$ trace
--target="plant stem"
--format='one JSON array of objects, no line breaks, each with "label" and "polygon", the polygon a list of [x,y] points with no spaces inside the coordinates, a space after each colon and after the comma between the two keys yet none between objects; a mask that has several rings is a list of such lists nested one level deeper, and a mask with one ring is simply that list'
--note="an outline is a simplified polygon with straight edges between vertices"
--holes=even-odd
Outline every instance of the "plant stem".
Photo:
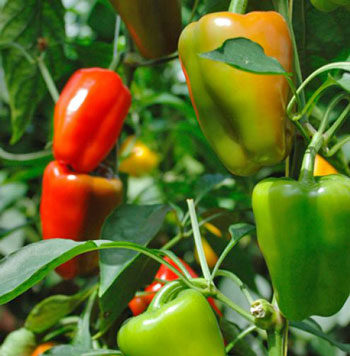
[{"label": "plant stem", "polygon": [[204,277],[207,281],[211,281],[211,277],[209,269],[204,252],[198,222],[195,210],[194,202],[193,199],[187,199],[188,209],[189,207],[189,212],[191,220],[192,227],[195,243],[199,258],[202,271]]},{"label": "plant stem", "polygon": [[10,153],[0,148],[0,159],[6,162],[11,163],[16,162],[20,162],[24,165],[27,161],[30,165],[31,164],[35,161],[49,160],[52,156],[52,151],[50,150],[45,150],[31,153],[19,154]]},{"label": "plant stem", "polygon": [[[350,104],[348,104],[336,121],[333,124],[326,132],[324,136],[325,137],[325,141],[326,143],[330,141],[330,140],[334,135],[339,128],[340,128],[347,118],[349,113],[350,113]],[[350,100],[350,96],[346,96],[346,100]]]},{"label": "plant stem", "polygon": [[240,14],[244,14],[246,12],[246,8],[248,4],[248,0],[231,0],[228,11],[234,13]]},{"label": "plant stem", "polygon": [[244,318],[253,324],[254,322],[254,317],[248,312],[244,310],[244,309],[237,305],[230,299],[224,295],[221,291],[217,290],[216,293],[215,298],[222,302],[235,311]]},{"label": "plant stem", "polygon": [[268,345],[268,355],[271,356],[284,356],[285,350],[284,335],[283,330],[268,330],[267,333],[268,339],[267,337]]},{"label": "plant stem", "polygon": [[238,333],[237,337],[226,346],[226,353],[227,353],[241,340],[246,336],[251,333],[257,329],[255,325],[253,325],[244,330],[239,334]]},{"label": "plant stem", "polygon": [[249,304],[251,305],[253,302],[254,301],[248,290],[247,286],[242,282],[240,278],[233,273],[229,271],[223,270],[218,270],[215,276],[222,276],[228,278],[239,287],[243,294],[246,298]]},{"label": "plant stem", "polygon": [[350,142],[350,135],[347,136],[343,138],[338,142],[327,152],[326,156],[329,157],[333,156],[343,145],[349,142]]},{"label": "plant stem", "polygon": [[54,82],[50,73],[43,59],[43,55],[40,55],[37,59],[38,66],[41,72],[43,78],[49,91],[52,98],[55,103],[58,101],[59,97],[59,93]]},{"label": "plant stem", "polygon": [[118,43],[120,31],[120,28],[121,20],[119,15],[117,15],[116,18],[115,31],[113,45],[113,57],[109,67],[110,70],[115,71],[118,64],[119,59],[118,52]]},{"label": "plant stem", "polygon": [[192,22],[195,16],[196,10],[199,4],[199,0],[195,0],[192,10],[191,15],[189,22],[190,23]]}]

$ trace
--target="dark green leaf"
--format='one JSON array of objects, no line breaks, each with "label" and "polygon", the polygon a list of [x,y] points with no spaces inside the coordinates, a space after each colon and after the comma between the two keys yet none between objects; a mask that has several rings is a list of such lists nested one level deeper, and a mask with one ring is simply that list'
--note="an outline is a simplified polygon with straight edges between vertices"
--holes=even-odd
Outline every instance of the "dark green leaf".
[{"label": "dark green leaf", "polygon": [[250,224],[244,223],[239,223],[237,224],[231,225],[229,228],[229,232],[233,240],[237,242],[236,243],[245,236],[251,232],[255,230],[255,226]]},{"label": "dark green leaf", "polygon": [[240,38],[227,39],[222,46],[213,51],[200,54],[202,58],[223,62],[236,68],[245,71],[257,74],[284,75],[288,74],[283,68],[276,58],[270,57],[265,54],[263,49],[259,44],[248,39],[239,37]]},{"label": "dark green leaf", "polygon": [[[19,140],[33,116],[37,106],[47,91],[46,87],[35,60],[39,54],[38,41],[43,39],[47,45],[45,53],[45,62],[54,78],[57,79],[69,69],[64,56],[63,45],[65,37],[64,9],[60,0],[45,1],[41,0],[7,0],[0,14],[0,45],[3,49],[2,53],[3,65],[5,73],[5,79],[9,93],[12,127],[13,131],[12,142]],[[27,60],[31,57],[31,61]]]},{"label": "dark green leaf", "polygon": [[302,330],[319,337],[327,341],[341,350],[350,353],[350,344],[341,343],[335,340],[323,332],[322,330],[314,320],[310,319],[311,320],[305,320],[301,322],[291,322],[290,324],[291,326],[296,328]]},{"label": "dark green leaf", "polygon": [[228,178],[229,178],[229,176],[220,174],[208,174],[201,176],[196,184],[194,192],[197,201],[198,201],[208,193],[216,188]]},{"label": "dark green leaf", "polygon": [[103,40],[112,41],[114,38],[115,27],[116,19],[116,15],[111,5],[108,1],[97,0],[92,7],[88,16],[87,24],[95,31],[98,37]]},{"label": "dark green leaf", "polygon": [[[240,333],[241,331],[237,325],[230,321],[223,318],[221,318],[220,321],[220,328],[223,334],[224,338],[228,343],[236,339],[236,338]],[[248,342],[244,339],[242,339],[235,344],[233,352],[234,352],[233,355],[238,356],[256,356],[256,354],[251,348]]]},{"label": "dark green leaf", "polygon": [[95,42],[87,44],[78,43],[73,45],[78,55],[78,62],[81,67],[95,67],[97,66],[105,68],[108,67],[112,59],[113,50],[112,49],[112,45],[109,43],[95,41]]},{"label": "dark green leaf", "polygon": [[58,323],[63,317],[69,314],[86,299],[90,292],[91,291],[87,290],[74,295],[73,296],[57,295],[52,296],[45,299],[38,304],[32,309],[27,318],[25,324],[26,328],[36,333],[41,333],[47,330]]},{"label": "dark green leaf", "polygon": [[[132,251],[120,250],[106,250],[101,252],[100,263],[101,278],[99,295],[100,297],[100,305],[102,314],[101,329],[104,330],[109,327],[125,308],[137,289],[141,287],[153,274],[158,266],[151,263],[148,258]],[[145,206],[125,205],[118,208],[108,219],[102,231],[102,238],[114,241],[128,241],[136,243],[143,246],[147,246],[152,240],[159,230],[170,207],[162,205],[151,205]],[[123,293],[119,293],[122,288]]]}]

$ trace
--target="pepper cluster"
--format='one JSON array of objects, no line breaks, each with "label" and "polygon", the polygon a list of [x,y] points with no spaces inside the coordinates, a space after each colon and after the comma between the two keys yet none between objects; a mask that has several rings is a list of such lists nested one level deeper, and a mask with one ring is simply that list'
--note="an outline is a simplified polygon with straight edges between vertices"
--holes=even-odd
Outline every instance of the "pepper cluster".
[{"label": "pepper cluster", "polygon": [[[115,144],[119,136],[123,123],[131,104],[131,96],[128,88],[124,86],[120,77],[114,71],[98,68],[80,69],[74,73],[64,88],[55,107],[53,149],[56,161],[51,162],[44,171],[42,197],[40,209],[43,235],[43,239],[60,238],[72,239],[77,241],[99,238],[102,226],[106,218],[122,200],[122,183],[117,177],[103,177],[89,174],[103,161]],[[98,266],[98,252],[91,252],[75,258],[58,267],[57,271],[63,278],[70,279],[78,275],[86,275],[92,273]]]}]

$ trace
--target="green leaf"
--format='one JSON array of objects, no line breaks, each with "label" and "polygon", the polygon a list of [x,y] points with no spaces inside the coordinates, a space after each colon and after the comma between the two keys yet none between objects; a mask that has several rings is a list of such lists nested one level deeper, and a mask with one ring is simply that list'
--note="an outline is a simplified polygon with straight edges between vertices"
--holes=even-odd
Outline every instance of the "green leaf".
[{"label": "green leaf", "polygon": [[64,317],[72,312],[76,308],[88,297],[91,292],[92,291],[88,290],[76,294],[71,296],[59,295],[50,296],[42,301],[33,308],[26,319],[25,326],[27,329],[32,331],[35,333],[41,333],[49,329],[55,325]]},{"label": "green leaf", "polygon": [[[117,250],[107,250],[100,253],[100,268],[101,278],[99,294],[100,298],[101,318],[101,330],[104,331],[109,327],[125,308],[133,296],[136,290],[145,284],[145,280],[153,276],[156,270],[157,265],[150,263],[149,259],[133,251]],[[155,236],[163,223],[166,214],[170,211],[170,207],[162,205],[151,205],[145,206],[129,205],[125,205],[118,208],[108,219],[102,231],[102,238],[114,241],[128,241],[136,243],[143,246],[147,246]],[[119,292],[122,288],[123,292]]]},{"label": "green leaf", "polygon": [[344,73],[339,79],[335,79],[336,81],[345,91],[350,92],[350,73]]},{"label": "green leaf", "polygon": [[232,238],[236,243],[242,239],[245,236],[251,232],[255,230],[255,226],[250,224],[244,223],[239,223],[237,224],[231,225],[229,228],[229,232]]},{"label": "green leaf", "polygon": [[290,326],[291,326],[309,333],[319,337],[327,341],[341,350],[350,353],[350,344],[347,344],[338,342],[323,332],[321,328],[313,319],[308,319],[310,320],[305,320],[301,322],[290,322]]},{"label": "green leaf", "polygon": [[201,176],[195,186],[195,190],[194,191],[196,198],[196,203],[200,200],[207,194],[211,191],[218,187],[228,178],[231,176],[219,174],[207,174],[202,176]]},{"label": "green leaf", "polygon": [[40,53],[38,46],[38,40],[43,39],[48,44],[45,53],[45,62],[54,79],[58,79],[69,69],[64,54],[63,46],[65,37],[64,10],[61,0],[30,0],[26,1],[18,0],[7,0],[3,8],[0,12],[0,45],[6,82],[8,90],[13,134],[12,139],[13,143],[17,142],[24,133],[34,114],[37,106],[47,91],[45,84],[35,60]]},{"label": "green leaf", "polygon": [[20,249],[0,260],[0,304],[4,304],[18,296],[30,288],[41,280],[52,270],[73,257],[82,253],[97,249],[97,245],[93,241],[81,242],[77,242],[67,239],[52,239],[50,240],[42,241],[28,245]]},{"label": "green leaf", "polygon": [[223,62],[235,68],[245,71],[257,74],[284,75],[288,74],[276,58],[267,56],[264,52],[264,49],[257,43],[242,37],[229,39],[224,42],[222,46],[213,51],[200,54],[200,57],[216,61]]},{"label": "green leaf", "polygon": [[30,356],[35,349],[36,345],[35,335],[30,331],[24,328],[22,328],[10,333],[6,338],[0,348],[0,355],[5,356]]},{"label": "green leaf", "polygon": [[120,351],[103,349],[99,350],[93,349],[88,349],[75,346],[71,345],[61,345],[53,348],[43,354],[46,356],[109,356],[122,356],[122,353]]}]

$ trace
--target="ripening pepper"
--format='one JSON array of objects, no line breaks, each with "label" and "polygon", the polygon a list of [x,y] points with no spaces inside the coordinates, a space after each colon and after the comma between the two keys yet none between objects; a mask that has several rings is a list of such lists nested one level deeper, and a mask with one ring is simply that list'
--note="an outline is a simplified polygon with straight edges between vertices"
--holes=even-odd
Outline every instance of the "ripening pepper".
[{"label": "ripening pepper", "polygon": [[314,176],[323,176],[332,174],[336,174],[338,173],[336,169],[321,156],[320,155],[316,155],[315,161],[314,172]]},{"label": "ripening pepper", "polygon": [[131,96],[128,88],[124,86],[119,75],[112,71],[100,68],[91,68],[87,69],[81,69],[74,73],[65,86],[55,107],[54,118],[54,128],[53,147],[55,159],[68,165],[78,172],[85,173],[93,171],[108,154],[116,142],[131,104]]},{"label": "ripening pepper", "polygon": [[227,64],[200,57],[199,54],[215,50],[221,46],[225,40],[238,37],[244,37],[258,43],[264,48],[266,55],[274,57],[278,60],[287,72],[292,72],[292,45],[288,27],[283,17],[279,13],[272,12],[252,12],[244,15],[227,12],[222,12],[205,15],[197,22],[192,23],[185,28],[181,35],[179,42],[179,54],[194,108],[200,125],[211,146],[228,170],[237,175],[246,176],[253,174],[262,167],[276,164],[285,158],[289,154],[292,136],[292,127],[285,114],[285,108],[289,93],[289,87],[285,77],[273,75],[258,75],[235,69]]},{"label": "ripening pepper", "polygon": [[151,59],[157,58],[168,55],[176,51],[178,39],[180,35],[182,27],[181,8],[181,4],[180,0],[166,0],[109,0],[125,23],[139,51],[143,57]]},{"label": "ripening pepper", "polygon": [[39,356],[43,354],[46,351],[54,347],[55,345],[55,344],[51,342],[47,342],[47,343],[42,344],[37,347],[34,351],[31,356]]},{"label": "ripening pepper", "polygon": [[[145,294],[141,296],[136,296],[130,301],[129,306],[134,316],[136,316],[144,312],[152,301],[157,292],[164,286],[165,282],[173,281],[178,279],[178,275],[168,268],[166,265],[162,264],[154,277],[155,281],[149,285],[145,289]],[[192,278],[198,278],[197,274],[187,263],[180,259],[181,262],[186,269],[189,273]],[[218,316],[222,316],[221,312],[216,305],[214,300],[212,298],[208,298],[208,301]],[[180,271],[180,269],[175,262],[168,257],[164,257],[164,260]],[[159,281],[165,281],[163,283]]]},{"label": "ripening pepper", "polygon": [[350,7],[350,0],[311,0],[311,2],[314,6],[316,8],[321,11],[326,12],[330,12],[342,6],[343,7]]},{"label": "ripening pepper", "polygon": [[172,282],[160,290],[145,313],[130,319],[122,326],[118,333],[117,339],[119,347],[125,356],[180,356],[226,356],[223,339],[216,318],[205,297],[198,291],[189,289],[185,290],[173,288]]},{"label": "ripening pepper", "polygon": [[159,160],[157,154],[141,141],[137,139],[134,143],[135,137],[129,135],[123,143],[120,148],[120,155],[122,156],[130,150],[129,155],[124,158],[121,162],[119,166],[119,171],[130,175],[135,177],[139,177],[151,173],[153,169],[157,166]]},{"label": "ripening pepper", "polygon": [[[122,184],[120,180],[116,178],[111,179],[83,174],[76,173],[70,170],[65,166],[56,161],[52,161],[47,167],[44,173],[41,204],[40,209],[43,239],[60,238],[65,238],[79,241],[99,238],[102,226],[106,218],[121,202],[122,198]],[[89,253],[79,256],[65,263],[57,268],[57,272],[65,279],[69,279],[73,278],[77,275],[88,275],[98,268],[98,253],[94,252]]]},{"label": "ripening pepper", "polygon": [[350,280],[348,271],[350,271],[350,245],[349,232],[350,210],[350,179],[344,175],[335,174],[314,178],[311,170],[309,174],[302,173],[298,181],[286,178],[277,179],[271,178],[264,180],[255,187],[253,193],[253,211],[255,216],[259,246],[265,258],[276,294],[279,307],[283,314],[290,320],[301,320],[312,315],[330,316],[335,313],[343,306],[350,292]]}]

